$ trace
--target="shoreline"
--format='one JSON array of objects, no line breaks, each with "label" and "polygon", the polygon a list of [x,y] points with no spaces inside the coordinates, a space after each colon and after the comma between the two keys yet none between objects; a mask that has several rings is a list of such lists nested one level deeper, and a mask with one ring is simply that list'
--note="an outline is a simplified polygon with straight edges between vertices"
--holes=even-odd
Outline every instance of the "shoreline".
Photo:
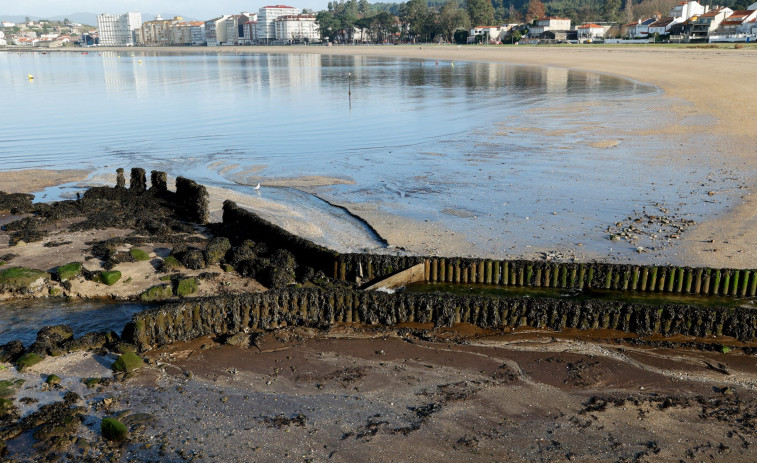
[{"label": "shoreline", "polygon": [[[521,47],[406,45],[402,46],[381,46],[193,47],[139,47],[89,48],[88,52],[167,53],[253,53],[384,56],[390,57],[488,62],[533,66],[549,66],[615,75],[654,85],[663,90],[662,97],[671,102],[670,112],[674,117],[666,124],[652,130],[652,134],[662,137],[673,135],[682,137],[707,135],[716,151],[713,155],[714,163],[721,159],[725,163],[738,164],[746,170],[757,169],[757,162],[748,147],[754,145],[757,126],[755,111],[744,96],[751,92],[751,82],[757,81],[757,65],[744,59],[757,56],[757,50],[747,49],[653,48],[627,47]],[[748,193],[757,186],[757,180],[752,179],[733,206],[723,209],[713,218],[697,225],[684,234],[676,245],[679,260],[687,265],[738,268],[748,268],[754,265],[746,250],[757,246],[757,217],[757,200]],[[389,243],[421,254],[424,250],[421,241],[396,233],[398,241]],[[738,78],[731,79],[725,87],[712,85],[713,76],[721,75],[724,69],[737,73]],[[714,118],[714,124],[679,124],[684,117]],[[442,244],[439,253],[450,254],[449,242],[456,239],[436,233]],[[372,213],[366,221],[378,230],[386,215]],[[413,219],[398,217],[393,223],[404,222],[420,230],[424,229],[424,223],[413,224]],[[678,156],[686,156],[681,151],[664,160],[675,168]],[[58,49],[51,52],[82,52],[78,49]],[[361,214],[349,205],[340,204],[354,213]],[[459,251],[465,253],[469,246],[465,245]]]}]

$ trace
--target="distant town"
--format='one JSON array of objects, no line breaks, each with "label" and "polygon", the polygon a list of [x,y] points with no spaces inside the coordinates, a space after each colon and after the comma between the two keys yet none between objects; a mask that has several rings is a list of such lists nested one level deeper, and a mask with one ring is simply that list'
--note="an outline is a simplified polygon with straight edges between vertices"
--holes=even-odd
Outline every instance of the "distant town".
[{"label": "distant town", "polygon": [[[186,21],[181,17],[165,19],[158,14],[153,20],[143,21],[141,12],[133,12],[97,15],[97,27],[68,21],[27,20],[21,24],[5,21],[0,22],[0,46],[50,48],[73,46],[129,47],[136,46],[243,46],[247,45],[338,44],[454,43],[463,44],[618,43],[670,42],[675,43],[752,42],[757,39],[757,1],[742,10],[719,6],[703,5],[696,1],[683,1],[671,8],[666,17],[658,13],[624,23],[605,19],[620,16],[619,10],[578,25],[569,17],[549,16],[540,0],[530,0],[521,21],[496,24],[491,3],[469,1],[464,9],[454,1],[435,8],[424,0],[415,0],[376,12],[365,0],[344,2],[330,2],[328,9],[317,13],[285,5],[264,6],[255,13],[226,14],[203,21]],[[626,20],[633,14],[626,9]],[[510,13],[509,20],[518,16]]]}]

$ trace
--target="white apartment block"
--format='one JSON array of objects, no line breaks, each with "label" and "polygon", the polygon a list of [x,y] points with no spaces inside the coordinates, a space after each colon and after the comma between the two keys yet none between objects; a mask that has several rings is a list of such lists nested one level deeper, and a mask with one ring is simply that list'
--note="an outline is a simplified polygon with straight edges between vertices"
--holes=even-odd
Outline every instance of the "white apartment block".
[{"label": "white apartment block", "polygon": [[137,12],[131,12],[120,15],[102,14],[97,16],[99,36],[99,44],[102,46],[132,46],[136,44],[138,32],[142,25],[141,13]]},{"label": "white apartment block", "polygon": [[205,22],[205,41],[208,46],[217,46],[227,41],[226,36],[227,29],[226,26],[226,21],[229,15],[223,15],[223,16],[206,21]]},{"label": "white apartment block", "polygon": [[283,41],[289,43],[298,43],[318,41],[320,38],[319,28],[317,24],[315,15],[289,15],[278,17],[275,21],[275,33],[277,41]]},{"label": "white apartment block", "polygon": [[276,34],[275,19],[281,16],[294,16],[300,14],[300,10],[296,8],[284,5],[275,5],[271,6],[266,6],[259,9],[258,18],[258,42],[266,42],[276,40]]},{"label": "white apartment block", "polygon": [[3,31],[0,31],[0,46],[5,46],[7,45],[7,41],[5,40],[5,36]]}]

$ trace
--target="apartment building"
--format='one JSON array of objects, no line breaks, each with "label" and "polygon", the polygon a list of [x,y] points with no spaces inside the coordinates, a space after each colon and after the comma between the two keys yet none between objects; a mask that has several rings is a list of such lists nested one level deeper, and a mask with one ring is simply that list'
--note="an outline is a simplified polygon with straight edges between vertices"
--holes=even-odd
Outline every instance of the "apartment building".
[{"label": "apartment building", "polygon": [[142,23],[141,13],[137,12],[131,12],[120,15],[102,14],[97,16],[99,35],[99,44],[102,46],[134,46],[138,41],[138,36]]},{"label": "apartment building", "polygon": [[268,43],[276,40],[276,29],[275,22],[276,18],[283,16],[294,16],[300,14],[300,10],[296,8],[284,5],[275,5],[271,6],[266,6],[259,9],[257,30],[259,43]]}]

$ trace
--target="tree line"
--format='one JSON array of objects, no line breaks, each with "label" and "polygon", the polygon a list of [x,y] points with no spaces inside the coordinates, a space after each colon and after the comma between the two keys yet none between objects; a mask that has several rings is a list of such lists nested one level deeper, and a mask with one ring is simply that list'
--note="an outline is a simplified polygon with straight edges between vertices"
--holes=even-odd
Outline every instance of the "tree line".
[{"label": "tree line", "polygon": [[[654,16],[664,16],[681,0],[553,0],[546,2],[539,0],[409,0],[404,3],[370,3],[366,0],[340,0],[329,2],[327,10],[317,12],[316,19],[320,26],[322,39],[338,43],[351,43],[357,40],[355,29],[362,32],[362,40],[377,43],[384,43],[392,41],[411,42],[428,42],[437,40],[464,42],[467,34],[460,33],[473,27],[499,25],[510,23],[529,24],[542,16],[557,16],[571,19],[573,24],[596,22],[624,23]],[[719,0],[719,4],[736,10],[745,8],[755,0]]]}]

